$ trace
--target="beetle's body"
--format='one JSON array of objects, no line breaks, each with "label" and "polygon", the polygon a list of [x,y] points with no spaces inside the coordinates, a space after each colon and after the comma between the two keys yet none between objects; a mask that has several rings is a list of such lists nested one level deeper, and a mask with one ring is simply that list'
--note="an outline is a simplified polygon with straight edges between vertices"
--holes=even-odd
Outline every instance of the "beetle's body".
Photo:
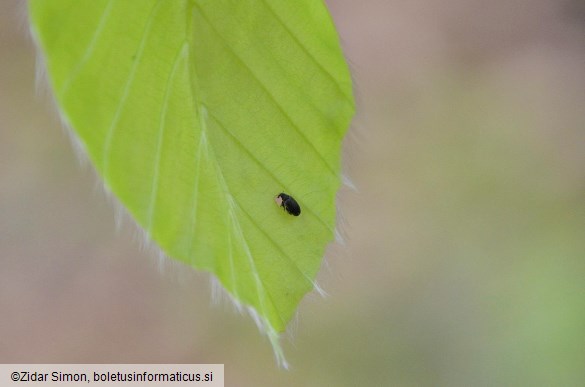
[{"label": "beetle's body", "polygon": [[288,213],[294,216],[299,216],[301,212],[300,206],[293,197],[284,193],[281,193],[275,197],[276,203],[280,206]]}]

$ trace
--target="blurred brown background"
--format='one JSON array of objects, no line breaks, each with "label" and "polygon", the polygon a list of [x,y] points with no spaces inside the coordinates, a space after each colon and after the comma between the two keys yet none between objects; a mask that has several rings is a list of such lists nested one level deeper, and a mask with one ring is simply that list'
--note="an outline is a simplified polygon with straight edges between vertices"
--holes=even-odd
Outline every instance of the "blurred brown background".
[{"label": "blurred brown background", "polygon": [[0,363],[224,363],[228,386],[585,386],[585,4],[580,0],[448,1],[327,0],[353,71],[360,109],[346,145],[346,168],[360,192],[343,191],[339,197],[348,241],[346,247],[332,246],[319,278],[330,297],[306,296],[285,348],[292,370],[277,370],[268,340],[260,335],[250,318],[236,314],[228,304],[211,307],[208,276],[174,263],[160,268],[152,253],[143,251],[128,222],[116,232],[113,210],[90,166],[81,168],[47,93],[35,94],[35,52],[28,33],[24,0],[1,0],[0,13]]}]

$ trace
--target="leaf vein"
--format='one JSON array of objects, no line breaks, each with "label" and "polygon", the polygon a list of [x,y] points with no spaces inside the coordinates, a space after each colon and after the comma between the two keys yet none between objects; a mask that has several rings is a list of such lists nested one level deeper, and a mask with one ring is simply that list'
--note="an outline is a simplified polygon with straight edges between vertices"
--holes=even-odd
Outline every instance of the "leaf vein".
[{"label": "leaf vein", "polygon": [[309,275],[302,271],[297,262],[294,261],[280,246],[264,229],[260,227],[260,226],[248,212],[236,201],[236,203],[241,211],[243,212],[250,221],[276,248],[296,269],[301,275],[305,279],[314,287],[316,287],[315,282],[311,279]]},{"label": "leaf vein", "polygon": [[223,36],[219,32],[207,17],[200,6],[196,2],[195,4],[200,11],[202,16],[207,22],[218,37],[223,41],[225,46],[228,50],[237,60],[252,76],[251,78],[255,80],[261,88],[267,94],[270,99],[289,123],[291,126],[309,147],[313,149],[313,150],[321,161],[336,178],[337,174],[321,153],[319,152],[315,146],[305,135],[300,129],[298,125],[291,118],[286,111],[267,87],[254,72],[248,64],[240,57]]},{"label": "leaf vein", "polygon": [[[215,155],[213,144],[208,148],[216,167],[218,180],[227,203],[227,207],[229,218],[230,230],[234,233],[234,237],[240,242],[245,254],[253,276],[256,287],[256,291],[260,307],[263,313],[266,318],[270,315],[265,304],[265,296],[267,296],[283,325],[286,325],[270,293],[264,284],[255,263],[254,259],[247,242],[235,211],[236,202],[231,194],[223,173],[222,168]],[[202,112],[201,116],[203,121],[201,130],[204,134],[207,130],[207,109],[201,104],[200,111]],[[235,270],[232,274],[235,275]]]},{"label": "leaf vein", "polygon": [[88,45],[85,50],[81,60],[75,65],[74,69],[70,72],[68,77],[58,93],[62,96],[67,92],[73,81],[81,70],[83,66],[87,61],[90,57],[94,50],[99,37],[105,25],[112,8],[113,0],[109,0],[109,1],[101,16],[96,29]]},{"label": "leaf vein", "polygon": [[188,247],[188,251],[191,252],[193,251],[194,236],[197,225],[197,217],[199,201],[199,183],[201,167],[203,147],[204,147],[206,140],[202,131],[200,134],[199,143],[197,151],[197,168],[195,172],[195,178],[193,190],[192,201],[191,207],[192,206],[190,219],[191,223],[189,234]]},{"label": "leaf vein", "polygon": [[[227,128],[216,116],[211,113],[208,114],[216,121],[218,125],[242,150],[245,153],[262,169],[277,183],[280,187],[287,188],[285,184],[280,181],[268,168],[265,164],[260,161],[251,151],[247,149],[239,139],[232,133]],[[306,207],[309,213],[310,213],[328,230],[333,233],[335,230],[328,226],[324,220],[313,211],[310,207]]]},{"label": "leaf vein", "polygon": [[159,185],[160,164],[162,157],[165,128],[165,124],[171,92],[175,76],[179,68],[179,64],[183,58],[186,51],[187,45],[183,43],[183,45],[175,57],[171,71],[168,77],[163,99],[162,107],[159,119],[159,123],[154,162],[154,167],[151,192],[147,214],[148,214],[146,231],[150,234],[154,215],[156,207],[156,201]]},{"label": "leaf vein", "polygon": [[305,45],[301,43],[297,36],[293,33],[289,26],[283,21],[266,0],[261,0],[265,5],[267,9],[271,12],[276,20],[282,25],[284,29],[305,53],[320,69],[333,83],[337,88],[342,95],[351,103],[351,100],[345,93],[341,88],[340,84],[335,78],[331,72],[327,71],[324,66],[320,63],[314,55],[312,55]]},{"label": "leaf vein", "polygon": [[158,0],[154,6],[150,14],[142,34],[139,44],[137,54],[125,83],[122,96],[119,102],[115,113],[107,132],[103,148],[102,165],[102,169],[106,183],[109,179],[109,154],[114,133],[116,130],[121,114],[129,93],[131,84],[133,83],[138,64],[140,62],[148,35],[151,29],[156,11],[162,2]]}]

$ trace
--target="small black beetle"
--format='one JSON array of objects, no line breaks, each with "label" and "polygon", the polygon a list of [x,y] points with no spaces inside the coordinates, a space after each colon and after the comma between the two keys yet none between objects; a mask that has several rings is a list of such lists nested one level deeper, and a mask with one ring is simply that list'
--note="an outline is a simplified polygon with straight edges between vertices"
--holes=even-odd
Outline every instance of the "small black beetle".
[{"label": "small black beetle", "polygon": [[275,198],[275,202],[290,214],[294,216],[299,216],[301,212],[300,206],[293,197],[284,193],[279,193]]}]

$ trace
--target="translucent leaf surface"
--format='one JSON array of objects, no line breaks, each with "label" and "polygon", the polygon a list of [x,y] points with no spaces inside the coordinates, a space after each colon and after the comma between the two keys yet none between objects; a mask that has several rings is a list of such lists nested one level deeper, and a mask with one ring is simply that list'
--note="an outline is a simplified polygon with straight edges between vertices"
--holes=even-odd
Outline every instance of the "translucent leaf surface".
[{"label": "translucent leaf surface", "polygon": [[[34,32],[45,58],[49,79],[64,118],[77,135],[107,188],[116,195],[147,234],[171,257],[214,274],[236,300],[254,309],[272,337],[283,331],[304,294],[312,290],[326,245],[333,239],[335,224],[335,196],[340,184],[340,145],[354,111],[350,78],[330,17],[321,0],[274,1],[178,0],[30,0],[29,9]],[[274,203],[274,196],[283,191],[295,197],[303,211],[299,217],[290,216]]]}]

